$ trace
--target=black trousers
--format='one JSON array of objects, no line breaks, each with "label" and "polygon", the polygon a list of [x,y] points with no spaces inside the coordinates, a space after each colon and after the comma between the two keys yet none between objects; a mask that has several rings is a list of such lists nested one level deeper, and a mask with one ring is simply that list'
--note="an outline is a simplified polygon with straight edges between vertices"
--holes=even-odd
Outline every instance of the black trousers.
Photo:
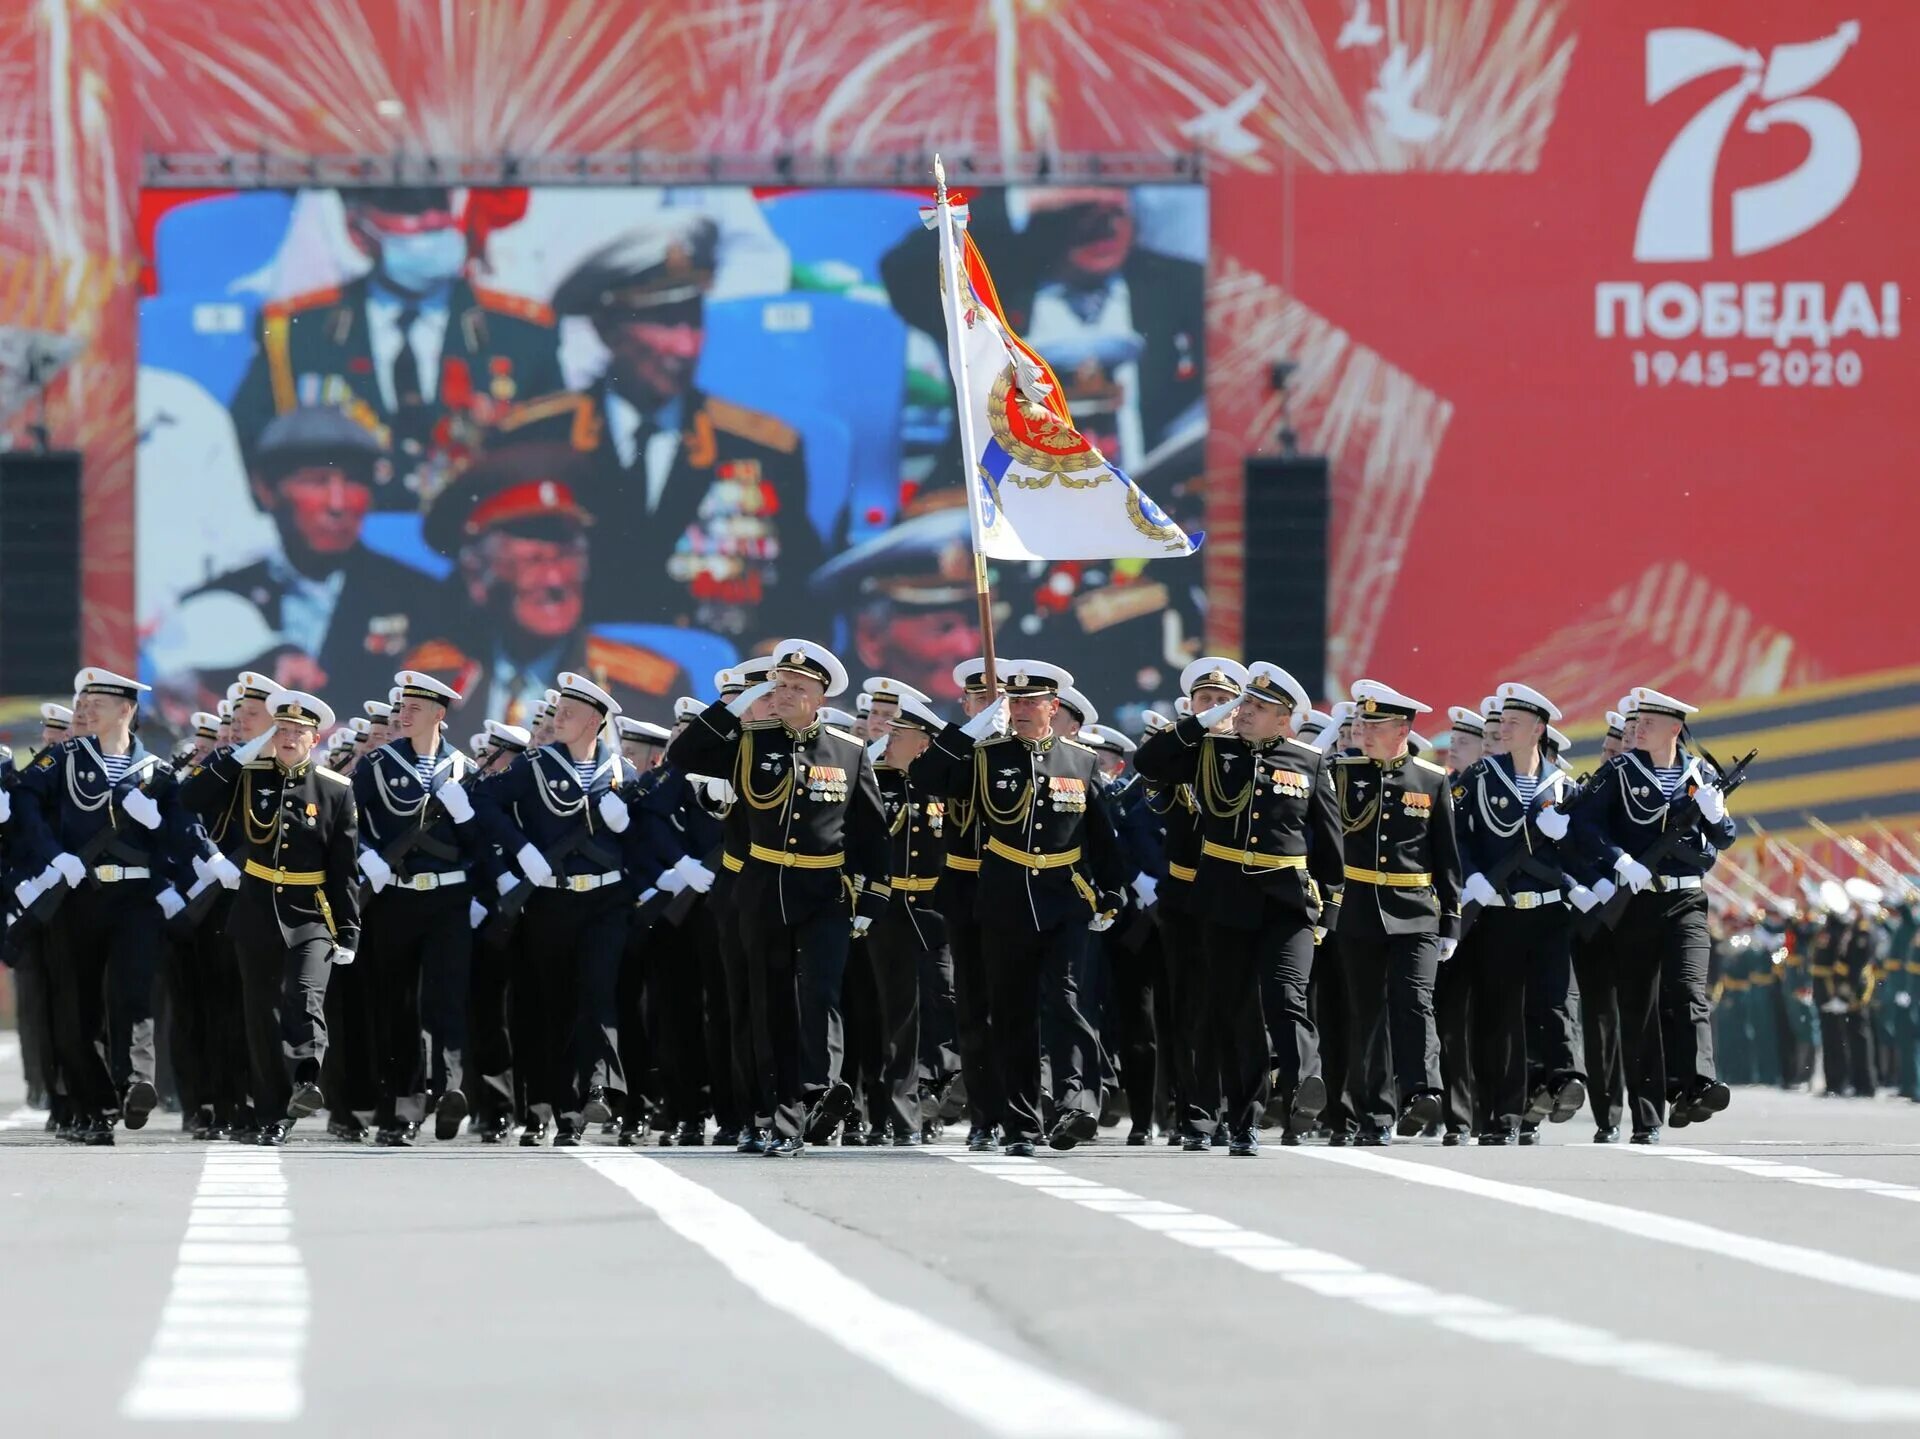
[{"label": "black trousers", "polygon": [[445,1069],[447,1088],[463,1085],[473,944],[469,918],[470,888],[462,884],[422,892],[391,887],[369,900],[363,912],[363,938],[353,968],[369,988],[377,1088],[376,1117],[381,1124],[418,1123],[425,1117],[431,1072],[425,1035],[429,1035]]},{"label": "black trousers", "polygon": [[1556,1087],[1568,1077],[1586,1078],[1584,1051],[1576,1011],[1578,991],[1571,958],[1572,922],[1575,911],[1564,902],[1514,914],[1554,916],[1554,920],[1534,924],[1533,955],[1525,976],[1526,1048],[1529,1091],[1544,1085]]},{"label": "black trousers", "polygon": [[1557,954],[1565,964],[1568,924],[1564,905],[1550,905],[1527,911],[1496,907],[1482,911],[1470,939],[1441,970],[1467,965],[1450,979],[1465,986],[1468,993],[1467,1041],[1475,1094],[1474,1127],[1478,1132],[1518,1131],[1525,1113],[1529,1091],[1528,1006],[1530,979]]},{"label": "black trousers", "polygon": [[559,888],[541,889],[527,903],[517,928],[512,987],[513,1048],[529,1125],[563,1118],[576,1126],[589,1089],[627,1091],[618,1051],[618,978],[631,912],[631,895],[625,882],[579,893]]},{"label": "black trousers", "polygon": [[869,1092],[868,1123],[885,1126],[895,1134],[917,1134],[920,1122],[922,970],[930,952],[924,948],[903,903],[899,899],[874,923],[864,941],[865,957],[872,976],[875,1005],[874,1019],[881,1036],[878,1086]]},{"label": "black trousers", "polygon": [[919,949],[918,1068],[922,1091],[927,1100],[926,1117],[932,1118],[938,1099],[961,1069],[956,1037],[954,960],[949,945]]},{"label": "black trousers", "polygon": [[746,955],[756,1064],[772,1073],[772,1124],[786,1137],[803,1135],[808,1108],[841,1076],[844,1039],[840,1000],[850,938],[850,916],[838,904],[826,907],[796,926],[750,913],[742,919],[742,943]]},{"label": "black trousers", "polygon": [[1200,1062],[1220,1075],[1225,1122],[1230,1131],[1258,1128],[1269,1094],[1271,1067],[1277,1062],[1283,1088],[1289,1097],[1302,1079],[1319,1071],[1318,1042],[1306,1001],[1314,955],[1312,925],[1297,912],[1266,905],[1254,930],[1208,922],[1203,931],[1208,985]]},{"label": "black trousers", "polygon": [[248,1100],[249,1062],[239,966],[233,945],[224,930],[225,914],[219,903],[191,936],[179,961],[180,986],[176,994],[176,1054],[192,1046],[198,1049],[204,1069],[204,1092],[198,1103],[212,1106],[217,1120],[223,1124],[238,1122]]},{"label": "black trousers", "polygon": [[257,1121],[263,1125],[285,1119],[294,1084],[318,1081],[330,1042],[325,1000],[332,981],[353,967],[337,968],[327,962],[333,943],[324,937],[285,947],[276,944],[252,949],[236,944],[250,1073],[250,1087]]},{"label": "black trousers", "polygon": [[732,1076],[735,1068],[728,973],[720,951],[718,932],[710,897],[704,897],[695,903],[681,927],[690,944],[695,969],[700,981],[702,1010],[694,1039],[704,1047],[706,1107],[720,1129],[738,1131],[750,1118],[742,1113]]},{"label": "black trousers", "polygon": [[[627,1087],[620,1106],[623,1125],[637,1128],[646,1120],[650,1100],[661,1100],[670,1086],[659,1033],[660,971],[675,961],[678,933],[661,918],[644,928],[637,918],[630,923],[623,949],[616,991],[619,1050]],[[670,1123],[662,1106],[661,1124]]]},{"label": "black trousers", "polygon": [[57,1057],[50,982],[46,969],[44,934],[35,925],[32,935],[9,936],[9,955],[14,967],[12,971],[23,1066],[28,1096],[45,1105],[65,1092]]},{"label": "black trousers", "polygon": [[[1056,931],[1061,937],[1044,970],[1040,1001],[1041,1033],[1045,1056],[1042,1121],[1050,1125],[1061,1115],[1078,1110],[1098,1117],[1102,1107],[1103,1084],[1110,1070],[1096,1027],[1083,1006],[1082,995],[1090,992],[1096,997],[1103,984],[1094,969],[1103,964],[1101,938],[1081,926],[1067,925]],[[1077,938],[1068,932],[1077,928]]]},{"label": "black trousers", "polygon": [[1868,1016],[1863,1010],[1831,1015],[1823,1010],[1820,1014],[1823,1070],[1827,1091],[1833,1094],[1853,1094],[1870,1098],[1875,1094],[1875,1042]]},{"label": "black trousers", "polygon": [[68,897],[50,924],[48,953],[56,1043],[70,1102],[79,1114],[117,1113],[122,1092],[132,1082],[155,1081],[155,1029],[153,999],[163,918],[146,884],[137,880],[97,886],[88,880]]},{"label": "black trousers", "polygon": [[[1671,892],[1651,891],[1633,896],[1613,934],[1623,1057],[1635,1131],[1659,1127],[1669,1092],[1681,1093],[1715,1077],[1711,1031],[1711,1007],[1706,991],[1710,945],[1705,894],[1698,889]],[[1661,1010],[1664,1003],[1676,1018],[1663,1029]]]},{"label": "black trousers", "polygon": [[1344,944],[1337,932],[1329,933],[1318,948],[1309,984],[1309,1002],[1320,1041],[1323,1072],[1328,1088],[1328,1103],[1321,1116],[1323,1125],[1337,1134],[1351,1134],[1360,1122],[1350,1082],[1353,1020],[1348,971],[1344,961]]},{"label": "black trousers", "polygon": [[1449,1133],[1471,1134],[1480,1126],[1481,1118],[1475,1111],[1475,1092],[1479,1081],[1474,1062],[1473,1035],[1473,1008],[1474,978],[1479,968],[1484,939],[1479,922],[1461,940],[1452,959],[1439,967],[1435,983],[1436,1026],[1440,1045],[1443,1125]]},{"label": "black trousers", "polygon": [[858,1105],[847,1123],[856,1129],[862,1123],[885,1127],[892,1106],[890,1088],[885,1074],[887,1041],[886,1026],[880,1012],[880,1002],[873,962],[864,942],[852,941],[849,946],[849,962],[843,974],[841,1001],[842,1058],[839,1077],[852,1088]]},{"label": "black trousers", "polygon": [[1053,1082],[1060,1107],[1097,1112],[1097,1089],[1089,1100],[1085,1081],[1097,1072],[1098,1055],[1073,1036],[1077,1015],[1071,970],[1088,937],[1083,921],[1073,920],[1040,932],[1017,924],[982,923],[980,937],[986,967],[992,1016],[990,1048],[1001,1105],[999,1118],[1008,1139],[1038,1142],[1042,1136],[1040,1067],[1043,1009],[1048,1003],[1072,1013],[1062,1021],[1063,1041],[1053,1055]]},{"label": "black trousers", "polygon": [[948,925],[948,941],[953,963],[955,1042],[967,1098],[970,1128],[990,1128],[998,1122],[1001,1106],[990,1046],[990,982],[982,949],[980,927],[973,914],[978,882],[972,877],[950,869],[940,878],[939,901]]},{"label": "black trousers", "polygon": [[1220,1118],[1221,1082],[1216,1054],[1208,1036],[1209,1014],[1206,951],[1197,917],[1184,912],[1166,910],[1164,902],[1156,907],[1167,984],[1171,987],[1171,1026],[1162,1051],[1171,1055],[1171,1067],[1178,1103],[1174,1113],[1174,1124],[1180,1132],[1209,1132]]},{"label": "black trousers", "polygon": [[1620,1038],[1621,1021],[1614,956],[1613,932],[1602,924],[1591,935],[1574,937],[1570,953],[1578,984],[1580,1020],[1588,1078],[1589,1105],[1598,1129],[1618,1128],[1625,1113],[1625,1076]]},{"label": "black trousers", "polygon": [[468,1101],[477,1127],[495,1124],[503,1117],[512,1122],[523,1114],[516,1085],[510,1006],[514,945],[502,939],[490,926],[483,925],[472,940],[468,1005],[470,1045],[469,1061],[465,1077]]},{"label": "black trousers", "polygon": [[1348,1067],[1350,1101],[1361,1123],[1387,1128],[1415,1094],[1440,1092],[1439,1049],[1433,1001],[1439,946],[1434,934],[1346,936],[1339,945],[1351,1004]]},{"label": "black trousers", "polygon": [[321,1084],[331,1115],[343,1117],[349,1113],[363,1120],[372,1119],[379,1106],[383,1027],[379,1018],[376,984],[372,974],[358,963],[342,967],[327,982],[324,995],[327,1042]]},{"label": "black trousers", "polygon": [[1109,965],[1109,985],[1104,1030],[1111,1035],[1111,1054],[1118,1062],[1119,1080],[1126,1095],[1132,1126],[1144,1132],[1152,1128],[1161,1057],[1155,1018],[1155,996],[1164,986],[1164,963],[1158,929],[1148,920],[1128,914],[1121,923],[1132,927],[1133,948],[1109,933],[1106,949]]},{"label": "black trousers", "polygon": [[733,1103],[743,1128],[771,1128],[775,1101],[770,1039],[757,1032],[749,966],[739,911],[728,902],[721,878],[706,901],[714,922],[714,937],[726,997],[725,1022],[727,1030]]}]

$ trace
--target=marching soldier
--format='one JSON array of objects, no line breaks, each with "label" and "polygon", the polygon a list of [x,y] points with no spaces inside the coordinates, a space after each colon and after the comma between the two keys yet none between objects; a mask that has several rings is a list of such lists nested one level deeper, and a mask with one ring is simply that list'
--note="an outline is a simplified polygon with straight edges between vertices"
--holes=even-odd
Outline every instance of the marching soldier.
[{"label": "marching soldier", "polygon": [[[1168,996],[1161,1048],[1169,1057],[1171,1121],[1166,1138],[1168,1145],[1186,1143],[1196,1150],[1207,1146],[1219,1116],[1219,1078],[1216,1066],[1204,1075],[1197,1072],[1197,1055],[1204,1038],[1206,999],[1199,918],[1194,893],[1202,844],[1197,798],[1191,784],[1161,785],[1143,771],[1149,805],[1163,828],[1164,869],[1151,909],[1159,929]],[[1189,664],[1184,678],[1218,669],[1235,686],[1244,685],[1245,671],[1236,661],[1208,656]],[[1171,729],[1171,724],[1155,712],[1148,711],[1149,736]],[[1227,694],[1225,687],[1206,685],[1216,699]],[[1176,708],[1184,705],[1183,718],[1192,711],[1184,694]]]},{"label": "marching soldier", "polygon": [[[372,988],[373,1052],[378,1071],[377,1144],[403,1147],[413,1142],[434,1093],[436,1139],[456,1138],[467,1111],[463,1085],[472,943],[470,870],[481,842],[466,786],[476,773],[466,756],[446,742],[442,731],[448,707],[459,702],[458,692],[423,672],[403,671],[395,676],[400,694],[389,718],[393,736],[358,765],[352,784],[360,818],[358,867],[368,886],[360,960]],[[428,1072],[421,1043],[422,1028],[433,1038],[434,1072]]]},{"label": "marching soldier", "polygon": [[[1583,840],[1633,895],[1613,935],[1627,1085],[1633,1108],[1633,1143],[1657,1143],[1667,1100],[1690,1122],[1702,1122],[1728,1107],[1731,1091],[1715,1074],[1706,986],[1710,946],[1703,875],[1737,836],[1716,773],[1681,745],[1681,733],[1693,707],[1653,689],[1636,687],[1636,747],[1607,762],[1596,776],[1594,792],[1573,814]],[[1682,840],[1651,868],[1640,859],[1678,825]],[[1662,1045],[1661,1009],[1675,1014]]]},{"label": "marching soldier", "polygon": [[176,857],[190,852],[190,822],[176,804],[173,767],[146,750],[135,733],[139,697],[149,686],[93,666],[76,674],[73,728],[76,737],[42,751],[20,780],[11,802],[23,872],[39,871],[18,893],[26,908],[48,896],[46,954],[56,1049],[74,1120],[88,1145],[112,1145],[115,1120],[140,1129],[157,1103],[153,998],[161,930],[154,911],[169,919],[185,907],[176,885]]},{"label": "marching soldier", "polygon": [[[1201,849],[1195,893],[1203,924],[1207,1017],[1197,1062],[1221,1074],[1230,1155],[1257,1154],[1257,1129],[1267,1103],[1271,1054],[1287,1111],[1285,1132],[1294,1136],[1316,1119],[1327,1099],[1316,1034],[1306,1001],[1324,895],[1337,895],[1343,880],[1342,837],[1326,758],[1294,735],[1310,708],[1305,690],[1288,673],[1263,660],[1249,666],[1229,697],[1180,721],[1172,730],[1145,740],[1136,763],[1163,783],[1192,783],[1200,802]],[[1217,664],[1197,678],[1216,690],[1234,682]],[[1213,732],[1230,719],[1231,733]]]},{"label": "marching soldier", "polygon": [[[730,778],[744,812],[746,850],[731,896],[740,914],[758,1068],[774,1072],[774,1130],[758,1136],[763,1152],[777,1157],[800,1154],[808,1140],[824,1142],[853,1109],[853,1092],[840,1073],[843,1037],[840,1001],[850,935],[863,935],[889,902],[885,819],[864,746],[858,737],[820,722],[821,701],[844,692],[848,679],[839,659],[817,644],[790,638],[776,645],[770,677],[703,711],[669,746],[668,760],[693,773]],[[765,697],[778,719],[743,728],[743,715]],[[854,881],[850,914],[847,880]]]},{"label": "marching soldier", "polygon": [[[1441,1047],[1443,1146],[1451,1147],[1471,1142],[1475,1132],[1474,1092],[1476,1079],[1472,1058],[1471,1008],[1472,979],[1479,969],[1479,947],[1484,941],[1471,932],[1464,934],[1453,959],[1439,970],[1435,985],[1436,1020]],[[1455,706],[1448,711],[1451,728],[1446,760],[1451,779],[1457,836],[1464,836],[1468,814],[1462,805],[1466,792],[1463,779],[1485,755],[1486,726],[1480,709]]]},{"label": "marching soldier", "polygon": [[[485,832],[469,877],[474,893],[468,911],[475,934],[471,962],[468,1083],[466,1095],[475,1130],[484,1144],[501,1144],[509,1138],[518,1111],[508,1010],[512,952],[511,927],[493,923],[501,876],[511,869],[510,860]],[[494,783],[532,745],[528,730],[488,719],[481,734],[486,742],[479,757],[480,776],[474,783],[475,789]]]},{"label": "marching soldier", "polygon": [[[915,763],[912,779],[975,810],[983,839],[976,912],[989,987],[991,1050],[999,1088],[1007,1154],[1031,1155],[1042,1134],[1039,1085],[1043,994],[1072,1040],[1054,1050],[1060,1115],[1047,1139],[1055,1149],[1069,1149],[1097,1135],[1099,1095],[1088,1087],[1100,1057],[1077,1036],[1091,1033],[1078,1009],[1073,977],[1091,933],[1109,929],[1123,903],[1124,879],[1116,839],[1103,809],[1088,802],[1098,769],[1093,751],[1053,732],[1059,692],[1073,677],[1061,667],[1032,661],[1004,661],[1006,694],[962,725],[948,724]],[[1012,733],[995,739],[995,730],[1008,723]]]},{"label": "marching soldier", "polygon": [[1335,781],[1344,833],[1344,889],[1338,912],[1340,947],[1352,1007],[1350,1085],[1362,1126],[1355,1142],[1365,1146],[1390,1144],[1397,1114],[1399,1135],[1411,1137],[1441,1117],[1438,1048],[1432,997],[1437,967],[1451,957],[1458,941],[1461,866],[1445,768],[1407,752],[1412,719],[1430,708],[1378,682],[1360,681],[1353,688],[1354,722],[1363,753],[1338,760]]},{"label": "marching soldier", "polygon": [[[1613,959],[1613,931],[1602,923],[1584,935],[1576,935],[1571,946],[1571,957],[1579,993],[1583,1050],[1588,1074],[1589,1104],[1596,1125],[1594,1143],[1617,1143],[1625,1105],[1625,1078],[1620,1045],[1620,1016]],[[1631,711],[1631,695],[1620,700],[1621,709],[1606,712],[1606,732],[1602,742],[1602,765],[1632,745],[1634,721]],[[1590,886],[1599,902],[1604,903],[1616,892],[1613,880],[1604,874]]]},{"label": "marching soldier", "polygon": [[353,886],[358,818],[349,782],[311,761],[317,733],[334,722],[331,708],[307,693],[279,690],[264,702],[273,723],[256,737],[188,772],[182,795],[201,815],[236,814],[241,824],[242,875],[227,926],[238,956],[258,1142],[268,1147],[284,1144],[295,1122],[327,1105],[319,1081],[327,1047],[325,992],[332,967],[352,965],[359,938],[358,900]]}]

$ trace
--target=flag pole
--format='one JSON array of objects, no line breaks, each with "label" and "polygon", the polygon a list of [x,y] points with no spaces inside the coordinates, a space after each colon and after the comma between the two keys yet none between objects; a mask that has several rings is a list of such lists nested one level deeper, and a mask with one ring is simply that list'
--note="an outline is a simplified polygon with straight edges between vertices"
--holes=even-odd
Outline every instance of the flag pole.
[{"label": "flag pole", "polygon": [[957,405],[962,453],[962,482],[968,509],[986,682],[990,693],[997,692],[998,674],[995,653],[991,597],[984,548],[984,537],[979,501],[974,492],[981,452],[975,437],[960,295],[965,266],[950,205],[942,161],[937,154],[933,160],[937,191],[936,205],[942,246],[941,284],[950,355],[950,369],[957,379]]}]

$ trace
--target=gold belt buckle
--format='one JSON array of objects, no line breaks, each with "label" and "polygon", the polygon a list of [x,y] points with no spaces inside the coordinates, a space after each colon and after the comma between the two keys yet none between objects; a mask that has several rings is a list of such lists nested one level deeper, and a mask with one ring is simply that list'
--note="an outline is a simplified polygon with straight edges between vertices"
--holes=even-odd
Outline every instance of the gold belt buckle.
[{"label": "gold belt buckle", "polygon": [[104,883],[117,883],[123,879],[122,866],[115,864],[106,864],[96,867],[95,876],[98,881]]},{"label": "gold belt buckle", "polygon": [[417,891],[428,891],[437,886],[437,876],[431,873],[423,873],[413,876],[409,881],[410,887]]},{"label": "gold belt buckle", "polygon": [[595,887],[594,882],[598,876],[584,875],[573,875],[568,877],[568,888],[574,892],[588,892]]},{"label": "gold belt buckle", "polygon": [[1515,908],[1521,910],[1528,910],[1538,907],[1540,901],[1538,895],[1533,892],[1523,892],[1512,896],[1512,902]]}]

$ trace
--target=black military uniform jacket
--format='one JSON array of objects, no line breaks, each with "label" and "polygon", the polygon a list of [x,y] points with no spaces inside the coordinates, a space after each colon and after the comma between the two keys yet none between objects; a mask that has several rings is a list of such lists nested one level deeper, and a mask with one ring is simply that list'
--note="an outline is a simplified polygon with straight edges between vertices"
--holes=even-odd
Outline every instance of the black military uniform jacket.
[{"label": "black military uniform jacket", "polygon": [[945,873],[946,800],[916,785],[907,771],[883,764],[875,770],[878,789],[887,819],[890,848],[891,912],[911,925],[922,949],[937,950],[947,943],[945,920],[941,910],[939,884]]},{"label": "black military uniform jacket", "polygon": [[843,901],[845,879],[856,881],[855,913],[878,919],[890,900],[886,821],[872,767],[860,737],[820,722],[798,733],[777,719],[743,725],[722,700],[714,702],[668,745],[667,760],[693,773],[730,778],[737,797],[734,809],[744,824],[746,849],[733,893],[739,905],[765,922],[796,925]]},{"label": "black military uniform jacket", "polygon": [[1622,854],[1644,855],[1675,821],[1686,823],[1691,830],[1683,842],[1657,865],[1656,873],[1673,878],[1702,875],[1714,866],[1719,852],[1733,845],[1738,832],[1730,816],[1715,824],[1708,823],[1691,803],[1683,803],[1676,814],[1674,802],[1684,800],[1698,784],[1718,782],[1719,776],[1712,766],[1680,747],[1675,757],[1683,769],[1672,801],[1667,800],[1649,753],[1638,748],[1612,757],[1595,775],[1591,794],[1572,814],[1573,827],[1610,871]]},{"label": "black military uniform jacket", "polygon": [[1456,779],[1452,793],[1464,874],[1480,873],[1493,882],[1496,869],[1507,863],[1510,852],[1518,848],[1526,852],[1496,887],[1505,896],[1560,891],[1563,901],[1570,887],[1590,877],[1590,869],[1564,847],[1577,847],[1571,827],[1563,842],[1551,841],[1535,826],[1539,816],[1548,805],[1565,806],[1574,789],[1568,777],[1542,756],[1536,790],[1531,800],[1522,798],[1512,757],[1503,754],[1483,757]]},{"label": "black military uniform jacket", "polygon": [[1326,759],[1315,747],[1285,736],[1256,747],[1238,736],[1210,734],[1190,715],[1169,730],[1146,737],[1135,756],[1135,768],[1163,783],[1191,783],[1198,800],[1201,847],[1195,893],[1199,915],[1212,922],[1251,930],[1262,922],[1262,899],[1278,903],[1314,922],[1320,918],[1323,892],[1338,893],[1343,879],[1342,835]]},{"label": "black military uniform jacket", "polygon": [[962,802],[972,808],[983,838],[975,916],[984,924],[1013,925],[1041,931],[1122,909],[1126,878],[1114,831],[1105,809],[1091,801],[1099,778],[1095,751],[1060,736],[1032,742],[1011,735],[976,743],[956,724],[948,724],[911,766],[910,777],[931,792],[945,796],[951,809]]},{"label": "black military uniform jacket", "polygon": [[324,937],[349,950],[358,948],[359,912],[354,880],[358,849],[358,813],[349,781],[310,759],[292,772],[266,757],[241,766],[228,746],[189,768],[182,782],[182,798],[215,828],[228,835],[229,857],[244,873],[228,919],[227,933],[245,957],[249,951],[281,949]]},{"label": "black military uniform jacket", "polygon": [[1197,802],[1192,786],[1184,784],[1157,784],[1143,774],[1149,806],[1163,829],[1162,847],[1165,872],[1158,889],[1158,906],[1164,915],[1187,915],[1194,912],[1196,883],[1202,843]]},{"label": "black military uniform jacket", "polygon": [[[36,874],[63,851],[84,859],[90,872],[106,866],[148,869],[147,878],[117,881],[151,897],[180,879],[183,868],[189,883],[197,828],[177,803],[175,771],[169,763],[146,750],[136,735],[130,748],[128,765],[120,781],[110,783],[99,751],[90,737],[73,738],[42,751],[22,774],[13,798],[12,852],[16,869]],[[123,801],[136,789],[153,798],[162,815],[159,827],[149,830],[126,814]]]},{"label": "black military uniform jacket", "polygon": [[1461,867],[1448,775],[1443,767],[1408,753],[1382,764],[1359,753],[1335,759],[1333,780],[1344,838],[1344,889],[1337,920],[1343,936],[1362,938],[1420,934],[1459,938]]},{"label": "black military uniform jacket", "polygon": [[645,828],[630,801],[628,827],[617,834],[608,830],[598,808],[603,794],[618,790],[624,800],[632,795],[639,771],[603,739],[596,746],[590,783],[583,789],[569,750],[556,743],[526,752],[471,793],[480,830],[514,863],[521,848],[530,843],[544,856],[563,886],[572,877],[625,872],[628,878],[651,880],[656,874]]},{"label": "black military uniform jacket", "polygon": [[478,768],[464,752],[442,741],[430,781],[435,798],[429,798],[416,769],[416,752],[410,740],[401,735],[361,758],[350,780],[359,810],[361,844],[381,854],[399,881],[427,873],[440,874],[465,870],[477,855],[484,838],[479,832],[477,812],[465,825],[457,825],[436,795],[448,784],[463,785],[471,791]]}]

